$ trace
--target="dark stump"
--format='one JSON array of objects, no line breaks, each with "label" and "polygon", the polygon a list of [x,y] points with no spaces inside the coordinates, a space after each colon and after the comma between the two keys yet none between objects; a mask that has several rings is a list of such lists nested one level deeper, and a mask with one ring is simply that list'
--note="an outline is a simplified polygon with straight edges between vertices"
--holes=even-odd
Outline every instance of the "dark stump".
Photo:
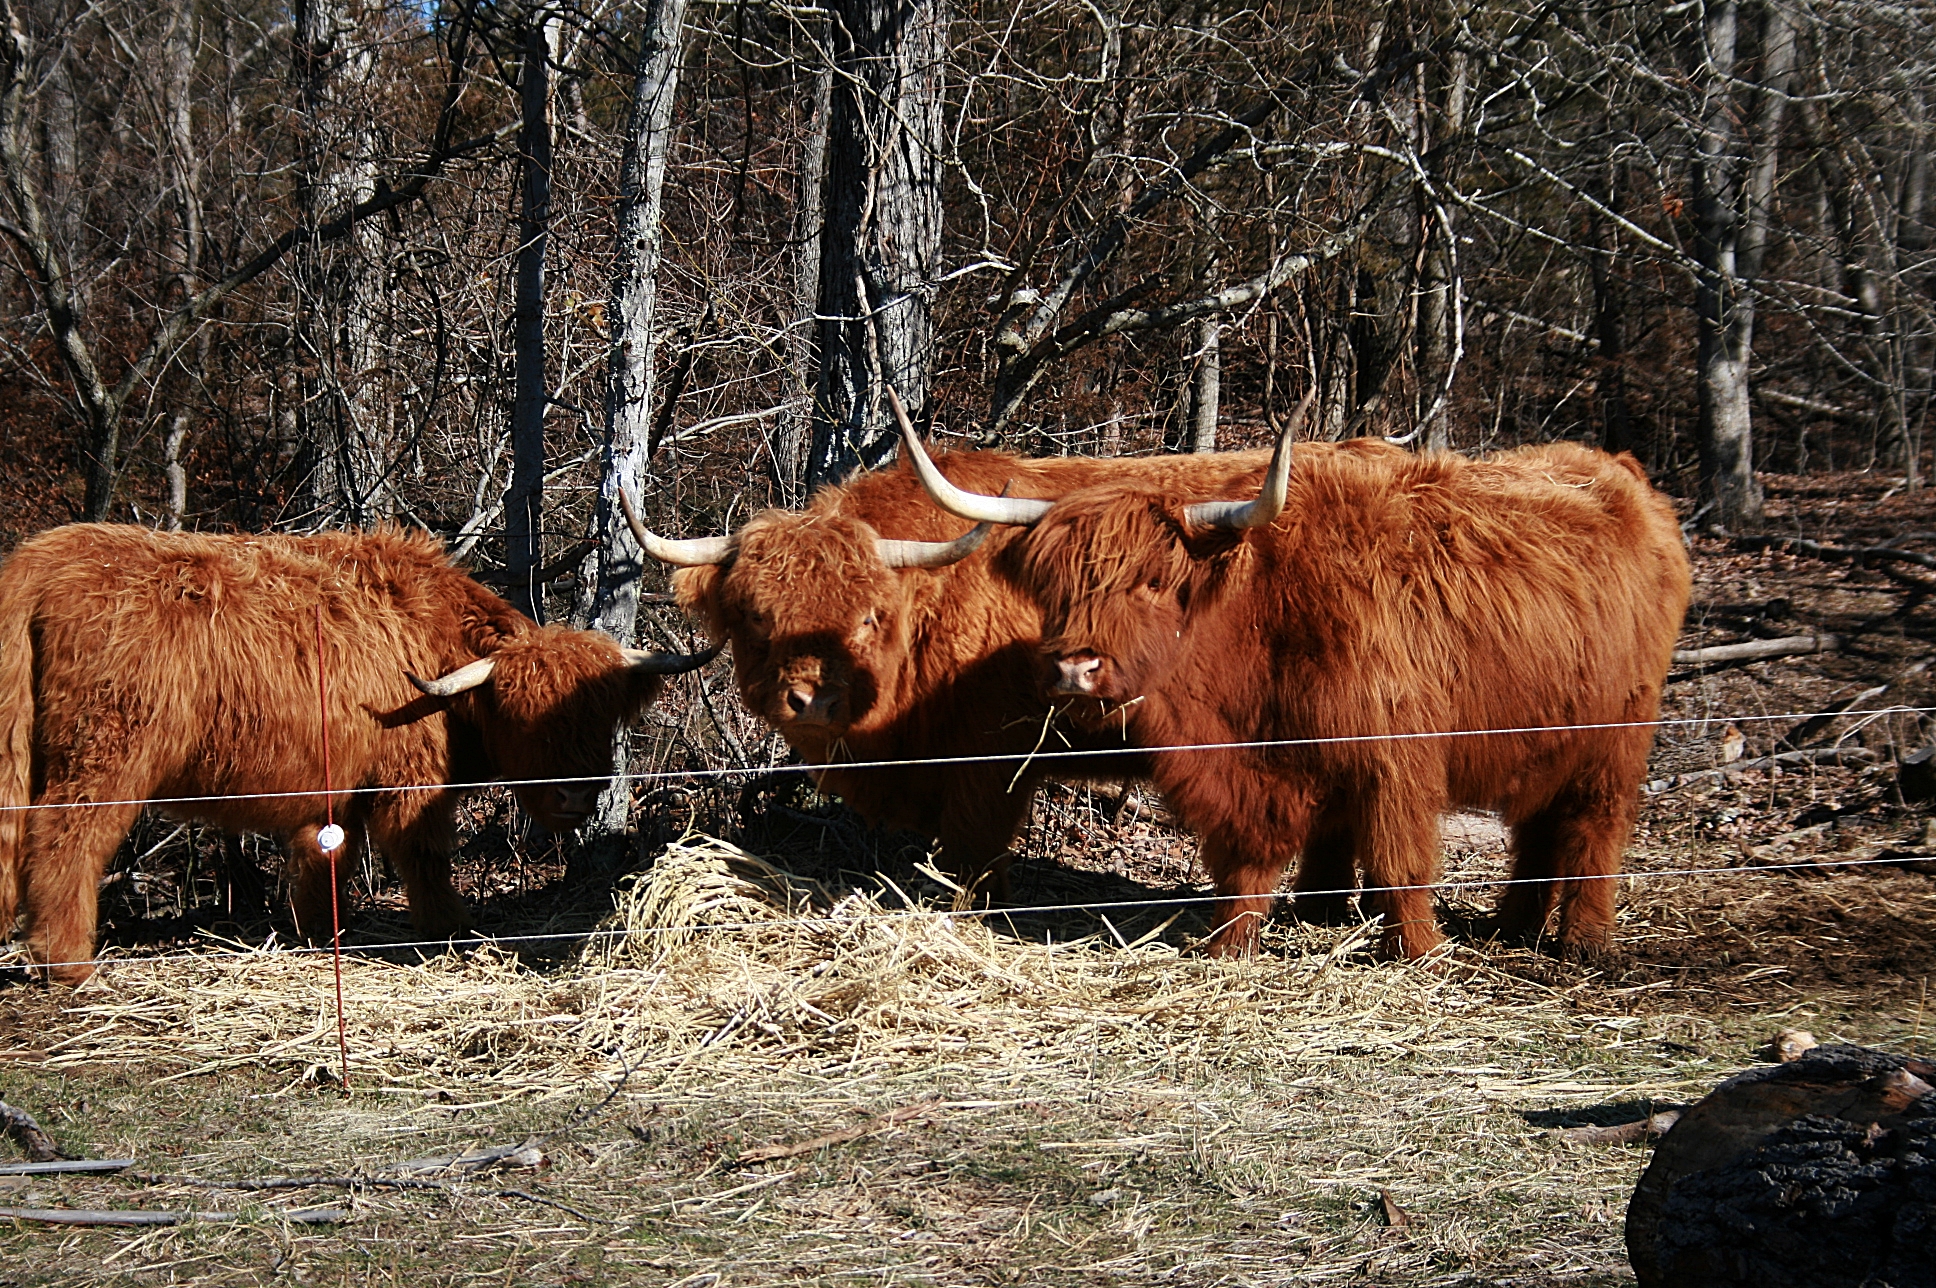
[{"label": "dark stump", "polygon": [[1849,1046],[1819,1047],[1791,1063],[1751,1071],[1726,1081],[1686,1113],[1663,1140],[1630,1201],[1625,1229],[1629,1256],[1641,1288],[1936,1288],[1936,1064]]}]

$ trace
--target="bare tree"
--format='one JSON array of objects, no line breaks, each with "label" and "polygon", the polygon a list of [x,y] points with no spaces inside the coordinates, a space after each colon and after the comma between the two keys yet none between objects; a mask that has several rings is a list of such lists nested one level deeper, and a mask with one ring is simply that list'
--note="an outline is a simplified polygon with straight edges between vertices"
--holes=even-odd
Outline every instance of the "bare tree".
[{"label": "bare tree", "polygon": [[[325,246],[320,239],[298,248],[297,279],[302,296],[296,333],[302,372],[298,408],[303,441],[310,450],[311,522],[322,522],[337,515],[359,526],[395,513],[396,458],[385,401],[373,395],[379,354],[378,299],[384,284],[379,238],[363,223]],[[317,228],[330,212],[371,199],[379,178],[374,121],[367,110],[377,71],[373,42],[380,32],[357,0],[298,0],[294,6],[292,80],[303,126],[295,197],[306,224]]]},{"label": "bare tree", "polygon": [[[618,499],[621,490],[637,497],[647,478],[659,408],[655,405],[657,303],[663,233],[664,184],[669,161],[673,111],[679,88],[687,0],[651,0],[642,14],[643,39],[637,63],[621,168],[615,269],[608,308],[610,338],[601,485],[595,517],[598,542],[596,591],[581,610],[587,621],[629,645],[635,632],[643,555],[624,520]],[[594,835],[612,836],[624,832],[629,812],[630,786],[621,779],[605,795],[589,827]],[[615,749],[615,764],[622,773],[629,763],[629,736],[621,729]]]},{"label": "bare tree", "polygon": [[[497,141],[495,133],[458,139],[458,103],[469,78],[468,20],[462,11],[448,29],[441,101],[427,148],[371,185],[366,195],[309,213],[297,202],[298,221],[265,239],[260,228],[243,226],[229,242],[222,265],[200,267],[195,285],[160,299],[153,293],[131,293],[128,315],[95,319],[75,266],[80,250],[57,242],[47,212],[49,200],[67,197],[44,188],[48,172],[31,154],[27,126],[31,88],[44,83],[39,68],[66,56],[62,41],[74,38],[72,27],[59,28],[46,44],[31,40],[22,13],[6,0],[0,0],[0,175],[6,198],[0,229],[18,253],[81,424],[80,451],[86,482],[82,514],[93,521],[107,518],[121,471],[123,429],[135,400],[145,401],[190,334],[216,316],[226,301],[302,248],[337,244],[379,216],[418,202],[452,160],[474,153]],[[103,372],[97,351],[132,351],[116,379]]]},{"label": "bare tree", "polygon": [[942,226],[941,174],[945,148],[943,70],[946,65],[948,10],[945,0],[836,0],[832,6],[834,66],[818,291],[814,436],[805,479],[808,489],[887,459],[898,440],[883,402],[884,387],[895,387],[918,423],[927,419],[933,354],[933,295],[939,275]]},{"label": "bare tree", "polygon": [[541,6],[523,16],[520,71],[521,121],[519,137],[520,169],[522,173],[514,328],[516,390],[511,429],[513,462],[509,489],[505,497],[506,576],[512,602],[535,620],[544,621],[544,600],[533,576],[542,565],[543,497],[546,440],[545,421],[551,403],[546,360],[546,257],[551,215],[552,128],[551,119],[551,69],[558,55],[561,20],[556,12]]},{"label": "bare tree", "polygon": [[[1695,153],[1691,171],[1695,229],[1696,292],[1699,344],[1697,362],[1700,420],[1697,432],[1703,488],[1714,521],[1729,528],[1758,528],[1762,512],[1762,491],[1754,476],[1750,376],[1756,309],[1755,290],[1770,236],[1782,121],[1796,58],[1796,30],[1780,0],[1745,7],[1736,0],[1712,0],[1699,23],[1689,25],[1691,73],[1703,99],[1693,120]],[[1744,7],[1758,19],[1757,70],[1751,73],[1741,27]]]}]

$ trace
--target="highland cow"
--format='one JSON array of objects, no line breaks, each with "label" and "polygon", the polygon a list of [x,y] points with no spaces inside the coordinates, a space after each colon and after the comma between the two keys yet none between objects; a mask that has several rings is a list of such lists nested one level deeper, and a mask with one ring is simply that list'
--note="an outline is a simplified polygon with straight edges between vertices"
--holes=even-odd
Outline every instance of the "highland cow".
[{"label": "highland cow", "polygon": [[[942,867],[984,894],[1005,899],[1009,847],[1044,779],[1115,780],[1148,776],[1142,756],[1102,754],[1125,745],[1118,730],[1051,728],[1052,707],[1042,696],[1040,612],[1017,584],[1016,532],[966,533],[930,505],[916,476],[903,464],[822,489],[803,512],[768,510],[729,536],[672,541],[638,528],[640,544],[665,562],[685,565],[673,580],[678,601],[732,647],[741,698],[818,771],[817,782],[872,822],[938,838]],[[1111,480],[1171,480],[1213,496],[1255,492],[1269,457],[1261,452],[1150,459],[1021,459],[997,452],[959,452],[942,457],[942,468],[965,486],[1043,499]],[[842,770],[839,761],[921,760],[966,758],[957,763]],[[1319,886],[1340,879],[1339,871],[1310,869]]]},{"label": "highland cow", "polygon": [[[68,525],[27,540],[0,568],[0,937],[24,908],[30,953],[55,978],[76,982],[92,972],[98,878],[147,798],[161,798],[170,814],[281,837],[288,852],[293,915],[306,938],[328,937],[333,893],[317,832],[332,812],[353,845],[367,834],[403,880],[415,929],[439,940],[466,928],[469,916],[449,877],[456,802],[465,791],[501,775],[536,819],[561,830],[583,823],[610,774],[613,730],[656,697],[665,676],[706,660],[624,650],[599,633],[536,625],[453,566],[432,538],[394,530],[302,536],[186,536],[112,525]],[[319,606],[332,796],[326,809],[317,662]]]},{"label": "highland cow", "polygon": [[1248,954],[1288,860],[1312,843],[1357,856],[1390,955],[1416,958],[1442,942],[1430,896],[1440,868],[1439,815],[1452,806],[1500,810],[1512,833],[1512,876],[1500,906],[1501,929],[1514,936],[1541,936],[1558,904],[1557,944],[1570,955],[1594,955],[1609,944],[1617,872],[1633,821],[1661,691],[1689,592],[1689,565],[1674,514],[1634,460],[1566,444],[1522,449],[1483,460],[1405,452],[1378,441],[1299,445],[1293,474],[1288,433],[1254,502],[1224,501],[1187,478],[1119,481],[1071,492],[1052,503],[967,495],[927,468],[927,480],[941,505],[968,519],[1029,525],[1025,540],[1009,548],[1013,578],[1041,604],[1054,695],[1085,728],[1125,729],[1138,746],[1199,748],[1150,756],[1154,780],[1183,820],[1198,831],[1218,896],[1212,952]]}]

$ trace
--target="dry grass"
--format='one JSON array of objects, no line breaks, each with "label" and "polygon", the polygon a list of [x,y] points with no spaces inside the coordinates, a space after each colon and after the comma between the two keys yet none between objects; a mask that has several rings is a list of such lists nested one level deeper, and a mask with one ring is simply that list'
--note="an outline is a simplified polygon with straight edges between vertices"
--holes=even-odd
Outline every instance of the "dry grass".
[{"label": "dry grass", "polygon": [[[46,1051],[44,1060],[0,1060],[0,1097],[39,1106],[71,1149],[133,1156],[171,1183],[84,1179],[18,1185],[1,1203],[239,1209],[247,1221],[137,1233],[21,1227],[1,1237],[0,1283],[343,1281],[733,1283],[1615,1283],[1626,1279],[1619,1221],[1645,1149],[1567,1145],[1550,1128],[1691,1098],[1746,1061],[1768,1008],[1705,1016],[1663,1005],[1659,982],[1633,984],[1481,945],[1415,965],[1372,964],[1365,930],[1277,926],[1259,962],[1219,963],[1179,952],[1174,929],[1126,945],[1109,931],[1063,943],[877,889],[835,892],[719,841],[695,834],[671,845],[615,898],[614,935],[540,967],[487,947],[410,963],[354,956],[343,967],[353,1096],[335,1095],[333,986],[327,958],[229,949],[117,966],[70,997],[9,990],[29,1014],[0,1041]],[[384,1177],[402,1159],[533,1135],[544,1141],[545,1168],[454,1179],[438,1190],[353,1189],[351,1221],[325,1230],[286,1226],[276,1211],[339,1200],[326,1186],[235,1196],[192,1183],[282,1174]],[[1463,838],[1465,866],[1497,871],[1491,837]],[[1640,930],[1657,909],[1639,897],[1626,912]],[[1410,1218],[1388,1226],[1381,1191]]]}]

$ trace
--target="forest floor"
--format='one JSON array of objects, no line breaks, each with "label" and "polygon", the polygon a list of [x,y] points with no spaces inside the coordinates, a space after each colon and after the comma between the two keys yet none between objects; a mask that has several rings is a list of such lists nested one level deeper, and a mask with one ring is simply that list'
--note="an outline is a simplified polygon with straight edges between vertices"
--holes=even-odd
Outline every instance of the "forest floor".
[{"label": "forest floor", "polygon": [[[1777,1030],[1928,1054],[1936,944],[1936,830],[1928,807],[1901,795],[1899,760],[1930,742],[1936,574],[1923,560],[1807,554],[1696,537],[1696,593],[1682,647],[1828,632],[1836,651],[1676,672],[1620,900],[1616,954],[1590,966],[1486,939],[1489,888],[1505,869],[1504,831],[1485,815],[1447,819],[1446,950],[1420,964],[1374,962],[1369,928],[1272,923],[1257,961],[1213,962],[1188,951],[1206,927],[1203,886],[1193,844],[1143,792],[1050,788],[1018,845],[1014,903],[1126,906],[960,918],[917,852],[801,792],[694,791],[658,802],[648,866],[612,891],[564,881],[561,853],[514,845],[504,803],[481,797],[461,871],[484,925],[501,935],[558,935],[449,953],[360,952],[343,961],[350,1094],[343,1095],[329,960],[261,947],[270,925],[188,906],[221,848],[144,822],[103,900],[115,964],[77,992],[0,982],[0,1098],[34,1114],[68,1154],[136,1160],[105,1176],[0,1176],[0,1207],[193,1211],[233,1217],[144,1230],[0,1222],[0,1285],[129,1283],[942,1284],[1027,1283],[1585,1285],[1629,1283],[1621,1220],[1649,1146],[1579,1143],[1566,1128],[1640,1120],[1760,1061]],[[1770,479],[1770,531],[1826,544],[1936,553],[1936,501],[1873,475]],[[361,901],[354,941],[406,939],[399,897],[385,886]],[[491,1146],[524,1147],[486,1164],[435,1161]]]}]

